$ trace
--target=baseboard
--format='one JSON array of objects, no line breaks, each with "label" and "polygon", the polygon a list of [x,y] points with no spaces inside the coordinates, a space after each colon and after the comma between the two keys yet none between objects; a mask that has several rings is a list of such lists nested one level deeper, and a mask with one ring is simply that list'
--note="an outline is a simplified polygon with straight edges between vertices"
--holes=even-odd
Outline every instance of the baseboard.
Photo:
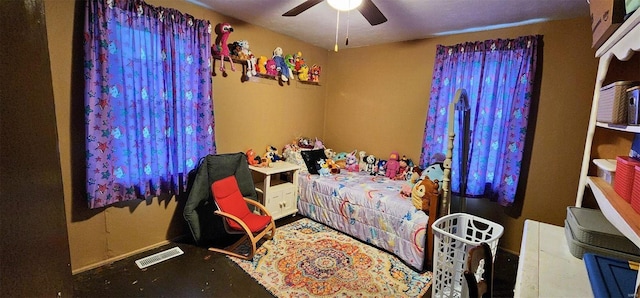
[{"label": "baseboard", "polygon": [[120,255],[92,264],[76,269],[72,269],[72,275],[74,275],[90,270],[113,263],[137,254],[153,249],[172,243],[178,242],[189,236],[185,234],[186,235],[181,235],[172,239],[162,241],[139,249]]}]

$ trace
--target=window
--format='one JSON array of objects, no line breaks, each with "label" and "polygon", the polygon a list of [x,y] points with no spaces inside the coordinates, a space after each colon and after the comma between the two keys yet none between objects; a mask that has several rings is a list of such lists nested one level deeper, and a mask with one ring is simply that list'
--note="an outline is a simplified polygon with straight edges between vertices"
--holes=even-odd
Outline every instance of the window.
[{"label": "window", "polygon": [[[542,36],[525,36],[514,39],[489,40],[481,42],[472,42],[450,46],[438,45],[435,59],[428,114],[426,124],[420,165],[424,167],[431,164],[433,157],[446,152],[447,138],[447,107],[457,89],[462,88],[467,90],[471,112],[470,126],[471,136],[466,190],[465,197],[489,197],[504,205],[513,204],[519,179],[522,156],[527,129],[529,109],[536,76],[537,50],[538,41]],[[460,181],[457,157],[455,153],[452,169],[452,192],[460,192]]]},{"label": "window", "polygon": [[116,202],[154,196],[164,193],[175,194],[186,189],[187,173],[196,166],[199,159],[205,155],[215,153],[214,124],[210,70],[210,37],[211,27],[208,21],[199,20],[171,9],[153,7],[140,1],[108,1],[86,1],[85,42],[85,95],[87,194],[90,208],[102,207]]}]

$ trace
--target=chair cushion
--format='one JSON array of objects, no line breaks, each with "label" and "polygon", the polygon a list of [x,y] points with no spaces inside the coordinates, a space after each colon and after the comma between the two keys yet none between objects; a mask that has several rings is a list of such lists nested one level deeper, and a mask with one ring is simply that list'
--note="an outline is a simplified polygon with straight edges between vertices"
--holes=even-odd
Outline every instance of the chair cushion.
[{"label": "chair cushion", "polygon": [[[241,221],[245,223],[253,233],[260,231],[269,224],[271,220],[270,216],[267,216],[255,214],[250,211],[239,189],[235,176],[232,175],[214,182],[211,187],[214,199],[219,209],[223,212],[231,214],[241,219]],[[244,229],[235,221],[230,219],[226,219],[229,227],[233,229],[242,231]]]}]

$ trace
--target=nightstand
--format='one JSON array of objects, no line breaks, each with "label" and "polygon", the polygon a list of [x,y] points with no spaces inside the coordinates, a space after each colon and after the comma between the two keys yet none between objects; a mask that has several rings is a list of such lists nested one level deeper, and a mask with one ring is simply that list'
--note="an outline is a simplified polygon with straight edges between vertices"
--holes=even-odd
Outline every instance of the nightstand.
[{"label": "nightstand", "polygon": [[295,215],[297,212],[297,195],[299,166],[294,164],[282,161],[271,163],[269,167],[261,167],[249,166],[252,171],[260,176],[264,180],[256,183],[255,187],[261,190],[263,195],[263,204],[271,214],[274,219],[278,219],[288,215]]}]

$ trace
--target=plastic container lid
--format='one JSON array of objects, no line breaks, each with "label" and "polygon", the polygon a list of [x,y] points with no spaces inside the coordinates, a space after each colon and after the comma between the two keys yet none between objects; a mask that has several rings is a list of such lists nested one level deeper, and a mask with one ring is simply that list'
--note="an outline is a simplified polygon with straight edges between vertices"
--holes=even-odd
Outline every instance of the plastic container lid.
[{"label": "plastic container lid", "polygon": [[615,172],[617,163],[618,162],[614,159],[595,159],[594,158],[593,163],[601,169],[602,169],[609,172]]}]

